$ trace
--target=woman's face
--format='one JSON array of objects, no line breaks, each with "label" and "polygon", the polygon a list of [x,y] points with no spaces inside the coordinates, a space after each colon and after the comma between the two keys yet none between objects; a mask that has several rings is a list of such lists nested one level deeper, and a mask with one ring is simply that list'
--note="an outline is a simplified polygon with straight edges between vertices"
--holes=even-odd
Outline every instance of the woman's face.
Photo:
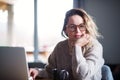
[{"label": "woman's face", "polygon": [[68,36],[70,40],[76,40],[82,37],[84,33],[85,35],[86,31],[86,27],[84,26],[84,22],[81,16],[77,15],[72,15],[74,16],[69,17],[68,24],[66,26],[66,31],[65,31]]}]

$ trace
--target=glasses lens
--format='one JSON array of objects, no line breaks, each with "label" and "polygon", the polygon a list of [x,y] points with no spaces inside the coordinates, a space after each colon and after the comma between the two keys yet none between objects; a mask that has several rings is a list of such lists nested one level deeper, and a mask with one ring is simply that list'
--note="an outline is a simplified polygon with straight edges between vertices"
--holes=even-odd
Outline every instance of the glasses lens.
[{"label": "glasses lens", "polygon": [[81,25],[68,25],[68,27],[70,31],[75,31],[78,27],[80,31],[82,31],[86,30],[86,28],[84,24],[79,24]]},{"label": "glasses lens", "polygon": [[84,30],[86,30],[86,28],[84,24],[81,24],[77,27],[79,27],[79,29],[83,31]]},{"label": "glasses lens", "polygon": [[75,31],[75,25],[69,25],[69,27],[68,27],[71,31]]}]

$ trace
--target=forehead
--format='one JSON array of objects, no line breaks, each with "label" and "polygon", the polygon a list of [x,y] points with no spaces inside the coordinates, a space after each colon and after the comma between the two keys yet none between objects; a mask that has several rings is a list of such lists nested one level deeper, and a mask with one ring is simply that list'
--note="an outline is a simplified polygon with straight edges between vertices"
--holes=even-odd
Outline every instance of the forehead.
[{"label": "forehead", "polygon": [[74,24],[78,25],[82,23],[83,23],[83,18],[81,16],[77,15],[72,15],[74,16],[70,16],[68,20],[68,24]]}]

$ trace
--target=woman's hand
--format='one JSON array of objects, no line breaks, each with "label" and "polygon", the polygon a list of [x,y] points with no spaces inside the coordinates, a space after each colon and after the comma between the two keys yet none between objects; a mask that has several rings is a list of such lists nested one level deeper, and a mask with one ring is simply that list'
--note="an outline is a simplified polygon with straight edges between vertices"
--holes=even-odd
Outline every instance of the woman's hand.
[{"label": "woman's hand", "polygon": [[39,71],[34,68],[30,68],[29,72],[31,77],[34,79],[32,80],[36,80],[35,79],[39,72],[37,72]]},{"label": "woman's hand", "polygon": [[90,39],[90,35],[86,34],[82,34],[84,35],[79,39],[78,38],[75,42],[75,45],[78,45],[82,47],[89,43]]}]

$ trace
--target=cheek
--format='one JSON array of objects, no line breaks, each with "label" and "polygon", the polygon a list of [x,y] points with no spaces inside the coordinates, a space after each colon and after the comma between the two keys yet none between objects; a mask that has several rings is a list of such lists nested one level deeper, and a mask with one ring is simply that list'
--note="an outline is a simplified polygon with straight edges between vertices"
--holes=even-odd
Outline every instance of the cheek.
[{"label": "cheek", "polygon": [[75,34],[72,32],[68,32],[68,37],[72,39],[72,37],[73,39]]},{"label": "cheek", "polygon": [[87,34],[86,31],[83,31],[82,34]]},{"label": "cheek", "polygon": [[66,29],[65,33],[69,36],[67,37],[72,37],[73,33],[67,29]]},{"label": "cheek", "polygon": [[68,33],[68,37],[72,37],[73,35],[73,33]]}]

